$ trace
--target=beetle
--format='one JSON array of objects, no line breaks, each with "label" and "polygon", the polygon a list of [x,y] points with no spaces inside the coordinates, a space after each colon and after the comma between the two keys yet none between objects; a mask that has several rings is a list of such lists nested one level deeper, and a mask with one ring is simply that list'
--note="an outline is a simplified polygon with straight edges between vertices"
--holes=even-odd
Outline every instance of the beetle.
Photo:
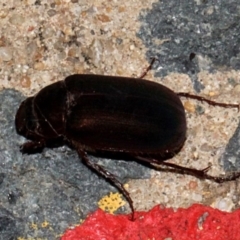
[{"label": "beetle", "polygon": [[76,74],[67,77],[64,81],[59,81],[45,87],[34,96],[28,98],[22,102],[16,114],[15,123],[17,133],[30,140],[22,145],[20,149],[22,153],[31,153],[40,152],[46,147],[54,147],[66,144],[76,150],[79,156],[88,167],[95,170],[113,183],[116,187],[120,189],[129,203],[132,213],[132,219],[134,219],[134,212],[133,201],[121,182],[116,179],[114,175],[89,159],[88,153],[103,154],[122,154],[135,160],[151,164],[162,164],[202,178],[206,178],[219,182],[232,180],[240,176],[240,173],[225,177],[214,177],[207,174],[208,168],[200,170],[183,167],[165,161],[179,152],[185,143],[187,126],[185,111],[180,96],[196,99],[217,106],[239,108],[237,104],[218,103],[204,98],[187,93],[176,93],[161,84],[138,78],[133,78],[96,75]]}]

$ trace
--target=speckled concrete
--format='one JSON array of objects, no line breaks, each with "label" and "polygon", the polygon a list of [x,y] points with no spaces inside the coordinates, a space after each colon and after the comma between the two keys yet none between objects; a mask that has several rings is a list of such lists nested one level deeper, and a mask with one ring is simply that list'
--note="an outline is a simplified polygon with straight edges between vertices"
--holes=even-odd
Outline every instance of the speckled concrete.
[{"label": "speckled concrete", "polygon": [[[220,102],[240,103],[240,66],[239,61],[240,37],[239,28],[240,12],[238,0],[210,1],[152,1],[49,0],[38,0],[12,1],[0,0],[0,81],[1,97],[0,138],[1,142],[0,167],[0,239],[57,239],[66,228],[77,223],[90,211],[96,209],[98,200],[110,191],[117,191],[114,187],[82,165],[75,152],[65,147],[54,149],[47,149],[41,154],[22,156],[19,151],[19,145],[26,140],[15,133],[14,118],[17,107],[23,98],[34,94],[43,87],[74,73],[90,73],[136,77],[141,75],[152,56],[158,57],[152,69],[145,78],[164,84],[175,91],[196,93]],[[131,178],[139,178],[128,182],[128,190],[131,194],[136,209],[149,209],[157,203],[170,207],[185,207],[197,202],[230,211],[239,207],[239,180],[218,184],[208,181],[200,180],[190,176],[152,170],[150,179],[139,179],[149,177],[150,169],[135,163],[95,159],[106,166],[124,182]],[[183,98],[188,124],[187,140],[181,152],[170,161],[186,166],[201,169],[213,164],[208,173],[214,175],[225,174],[224,170],[239,170],[239,112],[235,109],[225,109]],[[196,53],[195,58],[189,61],[190,53]],[[130,210],[127,204],[122,210]]]}]

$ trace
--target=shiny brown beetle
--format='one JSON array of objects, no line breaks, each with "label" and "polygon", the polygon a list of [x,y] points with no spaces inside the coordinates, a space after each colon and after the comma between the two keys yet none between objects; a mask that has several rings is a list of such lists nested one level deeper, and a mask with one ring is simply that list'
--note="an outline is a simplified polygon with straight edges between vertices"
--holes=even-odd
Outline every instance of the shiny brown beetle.
[{"label": "shiny brown beetle", "polygon": [[52,147],[67,144],[76,150],[84,163],[111,181],[122,191],[129,203],[132,211],[132,219],[134,215],[134,209],[131,197],[121,182],[117,180],[115,176],[88,158],[88,153],[98,153],[122,154],[135,160],[151,164],[161,164],[204,178],[211,179],[218,182],[236,179],[240,174],[232,175],[228,177],[214,177],[207,174],[207,169],[199,170],[186,168],[163,161],[172,157],[181,150],[186,138],[186,120],[184,108],[179,96],[193,98],[217,106],[238,108],[238,104],[229,104],[217,103],[204,98],[186,93],[176,93],[161,84],[141,79],[96,75],[87,75],[77,74],[68,77],[64,80],[52,84],[44,88],[35,95],[22,102],[17,112],[15,121],[17,133],[31,140],[21,146],[21,152],[26,153],[40,152],[45,147]]}]

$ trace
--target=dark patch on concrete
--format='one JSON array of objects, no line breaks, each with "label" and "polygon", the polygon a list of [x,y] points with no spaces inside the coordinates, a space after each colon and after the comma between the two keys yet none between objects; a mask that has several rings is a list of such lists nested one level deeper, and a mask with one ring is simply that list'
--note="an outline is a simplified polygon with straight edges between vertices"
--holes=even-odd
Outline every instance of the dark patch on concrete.
[{"label": "dark patch on concrete", "polygon": [[240,171],[240,125],[239,125],[236,130],[234,134],[230,140],[229,141],[227,145],[224,153],[220,159],[220,163],[222,164],[225,171]]},{"label": "dark patch on concrete", "polygon": [[[197,73],[202,70],[213,72],[217,69],[221,68],[240,69],[240,26],[239,1],[233,0],[200,0],[196,1],[182,0],[160,1],[152,5],[152,9],[143,11],[139,18],[142,23],[140,30],[137,35],[144,43],[149,50],[147,52],[147,58],[156,56],[160,61],[156,67],[156,76],[164,76],[171,72],[187,73],[191,78],[195,89],[199,93],[203,87],[197,78]],[[192,60],[188,59],[191,53],[195,53],[196,57]],[[165,39],[164,43],[158,43]]]},{"label": "dark patch on concrete", "polygon": [[[0,239],[8,240],[20,237],[27,237],[49,239],[56,239],[67,228],[86,216],[89,212],[94,211],[97,207],[97,202],[105,195],[111,191],[116,192],[117,190],[109,183],[104,178],[100,177],[83,165],[76,152],[65,146],[53,149],[46,149],[40,154],[26,155],[22,155],[19,150],[19,146],[27,140],[17,135],[15,130],[14,119],[16,111],[20,103],[25,98],[19,92],[12,90],[5,90],[0,93],[0,194],[1,198],[0,215]],[[150,171],[151,170],[135,162],[94,158],[93,161],[97,161],[118,177],[123,182],[130,178],[145,178],[150,177]],[[49,223],[49,227],[40,225],[46,221]]]}]

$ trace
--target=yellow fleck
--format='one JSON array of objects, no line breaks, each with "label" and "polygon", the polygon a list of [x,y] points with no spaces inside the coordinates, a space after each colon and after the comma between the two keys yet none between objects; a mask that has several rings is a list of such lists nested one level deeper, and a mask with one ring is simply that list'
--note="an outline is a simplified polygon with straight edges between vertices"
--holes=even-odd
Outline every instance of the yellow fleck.
[{"label": "yellow fleck", "polygon": [[44,228],[45,228],[49,226],[49,221],[48,223],[45,219],[44,223],[43,221],[41,225],[43,229]]},{"label": "yellow fleck", "polygon": [[79,223],[82,224],[85,220],[86,219],[80,219]]},{"label": "yellow fleck", "polygon": [[126,205],[125,204],[125,202],[122,198],[122,195],[118,193],[113,193],[111,192],[110,194],[103,197],[98,203],[99,208],[112,214],[122,206]]},{"label": "yellow fleck", "polygon": [[37,224],[33,223],[31,223],[30,227],[33,229],[37,230],[38,229]]}]

